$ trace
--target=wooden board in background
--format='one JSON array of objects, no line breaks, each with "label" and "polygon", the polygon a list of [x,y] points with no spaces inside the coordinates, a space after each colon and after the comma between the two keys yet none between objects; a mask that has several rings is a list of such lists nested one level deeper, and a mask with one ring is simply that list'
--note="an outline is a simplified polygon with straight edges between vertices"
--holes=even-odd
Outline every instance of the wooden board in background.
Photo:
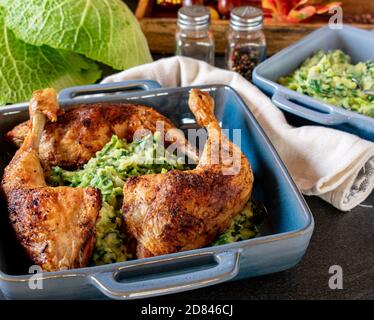
[{"label": "wooden board in background", "polygon": [[357,14],[367,13],[374,14],[374,1],[372,0],[337,0],[341,2],[342,2],[343,14],[346,15],[351,16]]},{"label": "wooden board in background", "polygon": [[[273,54],[299,40],[314,30],[326,24],[324,23],[313,23],[291,24],[280,23],[271,21],[265,21],[265,31],[268,47],[268,55]],[[151,51],[155,53],[170,54],[174,52],[174,39],[176,28],[176,19],[160,18],[145,18],[140,21],[143,30],[147,38]],[[226,45],[226,31],[228,27],[228,21],[216,20],[212,22],[211,29],[213,32],[215,38],[216,50],[217,53],[224,53]],[[368,29],[374,29],[374,25],[365,25],[354,25],[357,27]]]},{"label": "wooden board in background", "polygon": [[[137,16],[140,20],[142,28],[146,36],[152,52],[164,54],[170,54],[174,52],[174,37],[176,29],[176,20],[171,18],[166,18],[152,17],[153,0],[139,0],[137,10]],[[314,30],[326,24],[329,17],[325,15],[323,16],[316,16],[312,18],[311,22],[294,24],[281,23],[268,18],[265,23],[265,30],[268,46],[268,54],[270,55],[284,48],[297,41]],[[365,13],[371,13],[374,17],[374,0],[339,0],[342,2],[343,12],[345,18]],[[226,44],[226,31],[228,27],[228,20],[213,20],[211,28],[214,34],[217,53],[224,53]],[[355,26],[367,29],[374,29],[374,25],[366,24],[356,24]],[[256,3],[260,0],[256,0]]]}]

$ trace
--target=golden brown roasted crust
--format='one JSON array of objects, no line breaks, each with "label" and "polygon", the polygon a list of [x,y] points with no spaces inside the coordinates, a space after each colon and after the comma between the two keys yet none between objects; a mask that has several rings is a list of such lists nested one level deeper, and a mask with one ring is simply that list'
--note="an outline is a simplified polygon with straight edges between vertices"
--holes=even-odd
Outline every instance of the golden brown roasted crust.
[{"label": "golden brown roasted crust", "polygon": [[14,145],[18,147],[20,147],[25,139],[31,128],[31,121],[26,121],[16,126],[10,131],[5,135],[6,139]]},{"label": "golden brown roasted crust", "polygon": [[[40,160],[45,168],[57,165],[66,168],[76,168],[88,162],[111,138],[113,134],[132,142],[134,132],[140,129],[146,129],[152,132],[156,132],[156,121],[163,121],[165,131],[175,127],[170,120],[163,116],[153,109],[145,106],[119,103],[115,104],[111,103],[99,103],[101,104],[80,105],[66,112],[58,117],[58,121],[54,123],[47,123],[41,139],[39,151]],[[30,122],[24,122],[7,133],[7,139],[15,145],[20,146],[24,140],[30,129]]]},{"label": "golden brown roasted crust", "polygon": [[[195,170],[180,171],[176,170],[163,174],[154,174],[135,177],[128,180],[124,186],[123,214],[127,232],[138,240],[137,254],[138,258],[153,256],[198,248],[208,245],[222,232],[228,227],[231,219],[241,211],[251,196],[253,181],[253,174],[247,159],[240,149],[228,140],[221,131],[212,111],[212,102],[209,96],[197,90],[190,95],[190,107],[200,124],[208,127],[208,139],[198,165]],[[218,163],[212,163],[211,152],[219,142],[221,147],[228,152],[223,155]],[[234,174],[228,174],[228,169],[232,167],[232,163],[229,157],[235,153],[238,157],[237,170]]]},{"label": "golden brown roasted crust", "polygon": [[39,160],[39,143],[47,118],[46,114],[53,118],[56,114],[58,109],[55,90],[36,91],[30,104],[30,113],[32,117],[32,129],[27,134],[24,141],[4,171],[1,187],[7,201],[10,222],[20,243],[32,260],[46,271],[54,271],[86,266],[93,250],[96,221],[101,207],[101,192],[93,188],[49,187],[46,183],[43,170]]},{"label": "golden brown roasted crust", "polygon": [[16,235],[29,257],[46,271],[53,271],[65,269],[84,267],[89,261],[93,250],[96,222],[101,205],[101,195],[98,190],[91,188],[86,189],[62,187],[55,188],[49,187],[42,187],[33,189],[15,189],[7,194],[9,218],[10,222],[14,229]]},{"label": "golden brown roasted crust", "polygon": [[43,114],[52,122],[57,121],[57,117],[59,109],[58,110],[57,94],[54,88],[47,88],[45,89],[37,90],[33,92],[32,98],[29,104],[29,110],[31,119],[35,113],[38,112]]},{"label": "golden brown roasted crust", "polygon": [[140,244],[138,251],[139,258],[170,253],[198,248],[209,244],[228,227],[231,220],[243,207],[251,195],[251,188],[247,187],[253,183],[253,177],[251,172],[242,179],[235,176],[224,175],[220,169],[214,170],[199,169],[186,171],[171,171],[165,174],[140,176],[132,178],[124,185],[124,196],[123,213],[129,233],[137,239]]}]

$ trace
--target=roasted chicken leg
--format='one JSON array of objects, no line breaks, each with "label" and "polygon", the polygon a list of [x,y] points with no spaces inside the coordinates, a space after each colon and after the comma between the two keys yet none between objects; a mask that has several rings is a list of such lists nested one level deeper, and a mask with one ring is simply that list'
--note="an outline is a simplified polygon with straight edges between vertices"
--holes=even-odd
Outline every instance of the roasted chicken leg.
[{"label": "roasted chicken leg", "polygon": [[153,256],[198,248],[209,244],[222,232],[228,227],[231,219],[242,210],[250,197],[254,178],[249,162],[239,148],[224,135],[213,113],[213,100],[209,95],[197,90],[192,90],[190,94],[189,103],[190,108],[199,124],[206,127],[208,134],[208,138],[198,165],[195,170],[180,171],[176,170],[163,174],[153,174],[131,178],[125,183],[124,192],[123,215],[127,232],[137,240],[137,254],[138,258]]},{"label": "roasted chicken leg", "polygon": [[[47,123],[40,142],[39,154],[42,164],[45,169],[57,165],[66,168],[75,169],[86,163],[94,156],[96,152],[102,149],[106,143],[110,141],[111,137],[115,134],[120,138],[131,142],[135,133],[139,130],[145,129],[154,132],[158,129],[160,131],[169,132],[171,143],[179,142],[182,151],[195,161],[197,161],[196,152],[186,141],[182,132],[175,128],[171,121],[153,109],[145,106],[119,103],[120,104],[105,103],[100,104],[81,105],[67,111],[59,116],[57,122],[53,123]],[[21,145],[30,130],[30,122],[24,122],[16,127],[7,134],[7,139],[17,146]],[[158,122],[162,124],[163,128],[156,128]]]},{"label": "roasted chicken leg", "polygon": [[35,91],[29,107],[32,126],[21,146],[5,170],[2,182],[2,188],[7,201],[10,221],[21,244],[31,259],[46,271],[53,271],[86,266],[92,254],[95,232],[95,225],[101,205],[101,195],[99,191],[93,188],[48,187],[45,181],[43,169],[40,162],[38,153],[41,136],[48,117],[52,121],[56,121],[58,108],[56,94],[53,89]]}]

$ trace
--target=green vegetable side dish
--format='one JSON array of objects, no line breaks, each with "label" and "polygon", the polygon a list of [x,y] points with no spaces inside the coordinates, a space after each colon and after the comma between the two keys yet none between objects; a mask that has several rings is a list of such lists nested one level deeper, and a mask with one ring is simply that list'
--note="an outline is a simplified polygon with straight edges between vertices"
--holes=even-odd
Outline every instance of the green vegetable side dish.
[{"label": "green vegetable side dish", "polygon": [[[129,177],[155,173],[165,173],[171,170],[186,170],[191,168],[184,164],[184,160],[165,150],[161,144],[161,137],[158,132],[153,135],[149,135],[140,140],[129,143],[114,135],[109,143],[90,160],[81,170],[73,171],[64,170],[59,167],[53,167],[49,181],[53,185],[65,185],[75,187],[84,187],[91,186],[100,189],[103,197],[103,205],[96,225],[97,229],[92,263],[96,265],[125,261],[133,258],[129,246],[131,246],[122,231],[122,218],[121,209],[124,183]],[[258,233],[255,225],[261,222],[264,212],[257,209],[250,201],[241,214],[234,218],[229,229],[216,240],[212,245],[219,245],[252,238]]]},{"label": "green vegetable side dish", "polygon": [[[103,264],[124,261],[131,258],[131,254],[127,251],[127,242],[121,231],[122,219],[121,210],[121,198],[123,194],[123,189],[124,181],[131,177],[147,174],[158,173],[164,173],[170,170],[177,169],[182,170],[186,168],[183,164],[182,159],[178,159],[175,155],[169,153],[160,146],[160,134],[156,133],[154,136],[150,135],[139,141],[128,143],[114,135],[109,143],[100,151],[80,170],[74,172],[63,170],[58,167],[54,167],[50,182],[54,185],[68,185],[74,187],[84,187],[91,186],[100,189],[103,197],[103,206],[99,214],[95,247],[93,257],[94,264]],[[165,155],[160,157],[155,155]]]},{"label": "green vegetable side dish", "polygon": [[357,79],[361,85],[363,90],[370,90],[374,89],[374,61],[360,62],[356,64],[351,64],[351,58],[340,50],[334,50],[326,52],[320,50],[311,57],[306,60],[300,67],[291,74],[278,80],[279,83],[290,89],[310,96],[328,103],[348,110],[357,112],[370,117],[374,117],[374,96],[365,94],[352,79]]},{"label": "green vegetable side dish", "polygon": [[258,229],[257,227],[262,221],[265,215],[265,208],[261,205],[252,201],[250,201],[239,215],[238,215],[232,220],[229,228],[215,240],[212,244],[214,246],[221,245],[238,241],[245,240],[255,237],[258,233]]}]

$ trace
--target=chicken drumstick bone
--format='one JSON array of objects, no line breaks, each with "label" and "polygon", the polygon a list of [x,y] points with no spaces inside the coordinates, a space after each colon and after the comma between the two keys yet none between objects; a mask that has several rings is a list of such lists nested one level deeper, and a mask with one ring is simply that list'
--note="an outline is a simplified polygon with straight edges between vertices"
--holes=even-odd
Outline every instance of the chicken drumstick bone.
[{"label": "chicken drumstick bone", "polygon": [[253,184],[253,175],[249,162],[238,146],[232,143],[223,133],[213,113],[213,100],[209,95],[198,90],[190,90],[189,106],[199,124],[206,127],[209,135],[202,155],[196,169],[183,171],[174,170],[164,174],[153,174],[131,178],[125,183],[124,192],[123,214],[127,232],[137,240],[137,252],[138,258],[153,256],[198,248],[208,245],[222,232],[228,227],[231,219],[243,209],[250,197]]},{"label": "chicken drumstick bone", "polygon": [[31,260],[42,267],[46,271],[53,271],[86,266],[91,256],[94,244],[95,230],[95,225],[101,205],[101,194],[97,189],[90,188],[49,187],[46,183],[38,152],[41,135],[48,118],[52,121],[56,121],[58,106],[56,93],[53,89],[37,90],[33,95],[29,108],[32,127],[22,145],[5,170],[2,182],[2,188],[8,203],[9,218],[17,237]]}]

